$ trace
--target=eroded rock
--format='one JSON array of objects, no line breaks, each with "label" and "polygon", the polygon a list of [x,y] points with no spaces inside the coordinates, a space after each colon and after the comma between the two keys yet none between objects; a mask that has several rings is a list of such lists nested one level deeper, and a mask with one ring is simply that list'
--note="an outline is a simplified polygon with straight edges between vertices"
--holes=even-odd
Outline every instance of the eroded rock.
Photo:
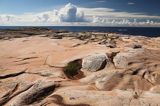
[{"label": "eroded rock", "polygon": [[89,56],[88,56],[84,58],[83,57],[82,64],[82,69],[93,72],[97,71],[104,68],[108,61],[108,56],[107,58],[106,54],[94,54]]},{"label": "eroded rock", "polygon": [[130,63],[136,61],[135,58],[136,57],[139,55],[143,54],[144,53],[144,49],[130,49],[126,52],[123,52],[119,53],[114,57],[113,61],[116,67],[119,68],[127,68]]},{"label": "eroded rock", "polygon": [[43,98],[53,92],[56,86],[55,82],[49,81],[38,81],[33,84],[34,85],[29,86],[29,88],[24,90],[24,91],[16,95],[15,96],[15,97],[10,100],[9,103],[6,104],[9,106],[21,106],[28,105],[41,99],[42,98]]}]

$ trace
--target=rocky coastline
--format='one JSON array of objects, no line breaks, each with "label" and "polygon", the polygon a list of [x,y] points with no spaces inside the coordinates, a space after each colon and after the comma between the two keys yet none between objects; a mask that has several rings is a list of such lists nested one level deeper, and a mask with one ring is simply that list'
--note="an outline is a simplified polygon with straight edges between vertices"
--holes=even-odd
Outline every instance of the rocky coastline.
[{"label": "rocky coastline", "polygon": [[160,105],[159,97],[160,99],[160,37],[149,37],[125,35],[111,33],[95,32],[71,32],[60,30],[53,30],[45,28],[39,28],[33,27],[31,28],[24,28],[5,30],[0,30],[0,106],[156,106]]}]

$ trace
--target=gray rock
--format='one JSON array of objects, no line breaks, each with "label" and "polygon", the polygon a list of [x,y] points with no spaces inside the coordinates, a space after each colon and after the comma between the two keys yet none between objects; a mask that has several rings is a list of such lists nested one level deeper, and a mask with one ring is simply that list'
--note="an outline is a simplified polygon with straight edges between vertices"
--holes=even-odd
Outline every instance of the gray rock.
[{"label": "gray rock", "polygon": [[135,61],[135,56],[136,58],[139,54],[143,54],[144,53],[144,49],[140,48],[138,49],[130,49],[126,52],[122,52],[117,54],[114,58],[113,60],[114,64],[117,68],[127,68],[130,62],[131,63]]},{"label": "gray rock", "polygon": [[93,54],[95,55],[91,55],[87,57],[85,57],[82,61],[82,69],[83,69],[93,72],[97,71],[104,68],[107,62],[108,56],[107,58],[106,54]]}]

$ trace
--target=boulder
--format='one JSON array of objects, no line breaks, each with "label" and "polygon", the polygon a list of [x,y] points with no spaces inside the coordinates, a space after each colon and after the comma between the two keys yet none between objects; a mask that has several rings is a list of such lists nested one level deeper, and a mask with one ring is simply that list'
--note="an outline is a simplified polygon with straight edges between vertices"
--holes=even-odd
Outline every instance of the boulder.
[{"label": "boulder", "polygon": [[84,58],[83,57],[82,64],[82,69],[84,69],[88,71],[94,72],[100,70],[104,68],[108,60],[108,56],[107,58],[106,54],[94,54],[89,56],[88,56]]},{"label": "boulder", "polygon": [[114,64],[116,67],[117,68],[127,68],[130,62],[131,63],[137,61],[136,58],[137,60],[138,55],[140,55],[144,53],[144,49],[140,48],[138,49],[130,49],[127,51],[119,53],[115,56],[113,60]]}]

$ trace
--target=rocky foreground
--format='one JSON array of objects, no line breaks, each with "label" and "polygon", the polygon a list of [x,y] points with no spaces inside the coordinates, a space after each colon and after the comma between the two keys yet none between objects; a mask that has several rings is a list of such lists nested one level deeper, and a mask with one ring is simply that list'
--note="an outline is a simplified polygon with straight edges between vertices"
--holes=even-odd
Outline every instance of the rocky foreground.
[{"label": "rocky foreground", "polygon": [[73,106],[159,106],[160,104],[160,37],[154,38],[138,36],[127,36],[115,34],[88,32],[76,32],[56,31],[42,28],[27,28],[29,29],[6,30],[0,31],[0,106]]}]

